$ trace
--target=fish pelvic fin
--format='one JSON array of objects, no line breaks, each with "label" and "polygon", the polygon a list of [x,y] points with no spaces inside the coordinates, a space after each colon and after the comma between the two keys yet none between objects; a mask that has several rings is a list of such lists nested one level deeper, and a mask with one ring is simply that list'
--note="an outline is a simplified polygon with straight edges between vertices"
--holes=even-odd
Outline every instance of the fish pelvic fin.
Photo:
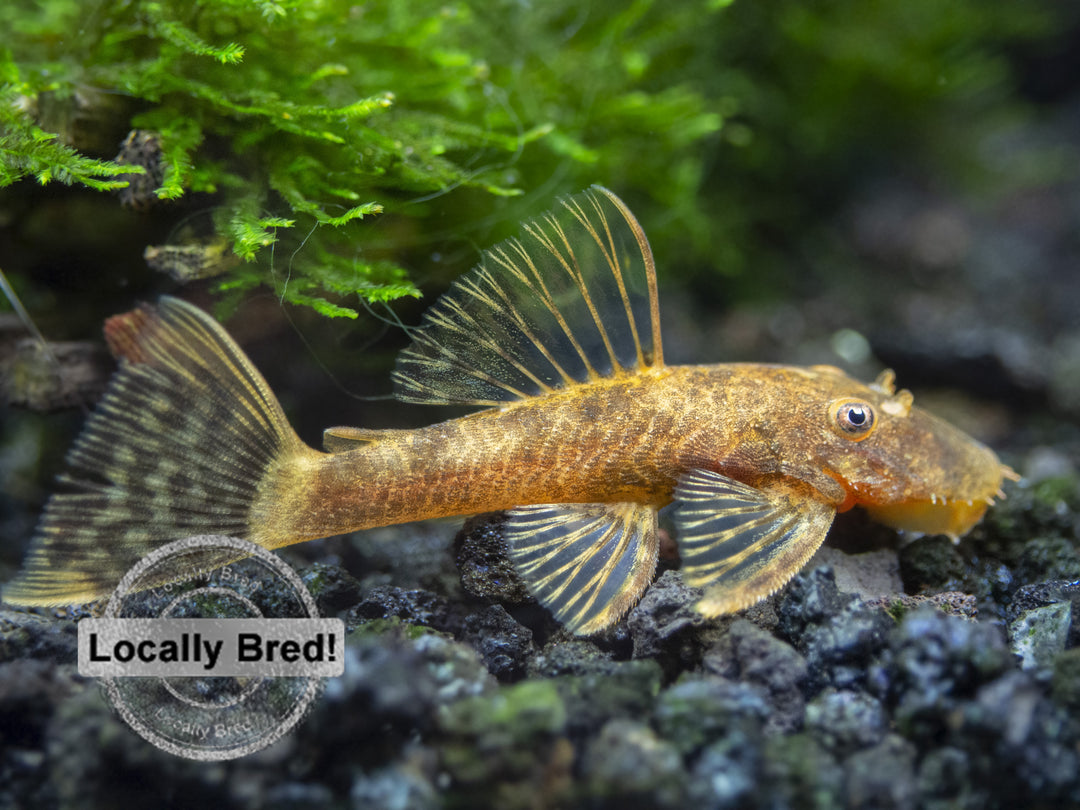
[{"label": "fish pelvic fin", "polygon": [[706,589],[696,609],[705,616],[714,617],[738,611],[759,601],[781,588],[801,569],[823,542],[836,512],[808,483],[784,479],[756,488],[708,470],[693,470],[680,481],[674,493],[678,506],[675,517],[683,575],[688,584]]},{"label": "fish pelvic fin", "polygon": [[588,504],[555,504],[526,506],[510,511],[505,531],[510,557],[532,595],[574,634],[593,635],[617,622],[638,600],[653,578],[658,554],[657,512],[653,506],[634,503],[592,503]]},{"label": "fish pelvic fin", "polygon": [[644,232],[628,208],[611,192],[596,185],[582,194],[563,198],[556,209],[524,225],[521,237],[509,239],[484,252],[480,264],[457,281],[427,312],[411,346],[400,355],[393,375],[396,396],[401,400],[431,404],[464,404],[489,406],[546,394],[558,389],[663,365],[654,260]]},{"label": "fish pelvic fin", "polygon": [[281,469],[310,450],[298,439],[266,382],[223,328],[207,314],[182,300],[164,297],[156,307],[147,305],[107,321],[106,338],[122,364],[68,456],[59,491],[49,500],[20,574],[3,589],[3,600],[11,604],[48,605],[81,603],[108,596],[131,566],[152,550],[171,541],[203,533],[243,537],[270,548],[287,544],[272,519],[256,506]]}]

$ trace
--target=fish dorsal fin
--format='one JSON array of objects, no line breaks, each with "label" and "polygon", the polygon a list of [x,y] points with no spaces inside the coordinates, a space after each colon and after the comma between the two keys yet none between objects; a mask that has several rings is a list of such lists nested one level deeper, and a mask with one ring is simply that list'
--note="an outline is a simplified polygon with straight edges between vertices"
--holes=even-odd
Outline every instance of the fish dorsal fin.
[{"label": "fish dorsal fin", "polygon": [[658,555],[657,515],[654,507],[633,503],[609,503],[605,504],[567,504],[526,506],[510,511],[505,531],[511,559],[532,594],[572,632],[583,635],[595,633],[613,624],[633,606],[652,580]]},{"label": "fish dorsal fin", "polygon": [[663,365],[654,262],[645,234],[627,207],[611,191],[595,186],[581,194],[561,199],[559,207],[523,226],[523,233],[484,252],[480,264],[461,278],[428,310],[411,346],[400,355],[393,376],[397,398],[417,403],[491,405],[541,395],[568,386]]},{"label": "fish dorsal fin", "polygon": [[741,610],[776,591],[790,580],[822,544],[836,512],[808,483],[784,479],[757,489],[714,472],[695,470],[684,476],[673,494],[679,504],[675,516],[684,579],[692,586],[705,588],[704,596],[697,605],[699,612],[711,617]]}]

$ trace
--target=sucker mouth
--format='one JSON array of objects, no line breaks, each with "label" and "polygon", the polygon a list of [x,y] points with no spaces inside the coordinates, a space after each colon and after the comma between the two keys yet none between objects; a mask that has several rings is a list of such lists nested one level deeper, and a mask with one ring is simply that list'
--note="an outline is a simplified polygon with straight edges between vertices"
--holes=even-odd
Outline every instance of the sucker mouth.
[{"label": "sucker mouth", "polygon": [[[864,504],[864,508],[878,521],[896,529],[933,534],[943,534],[950,537],[955,542],[981,520],[987,508],[1006,495],[999,484],[992,494],[974,498],[948,497],[932,492],[928,499],[915,499],[904,502],[889,504]],[[1020,476],[1008,466],[1000,465],[1001,479],[1019,480]]]},{"label": "sucker mouth", "polygon": [[[914,498],[905,502],[880,504],[872,502],[873,492],[855,482],[844,482],[838,477],[848,494],[848,504],[857,505],[869,510],[886,509],[897,509],[927,505],[931,507],[956,507],[965,506],[973,509],[977,503],[989,507],[1008,496],[1000,484],[992,494],[969,497],[948,496],[932,492],[925,498]],[[1021,480],[1021,476],[1007,465],[1002,464],[999,468],[1000,475],[999,482],[1006,480],[1016,482]]]},{"label": "sucker mouth", "polygon": [[[973,507],[977,501],[984,503],[988,506],[994,505],[997,501],[1008,497],[1000,484],[992,494],[970,498],[956,497],[950,497],[932,492],[929,496],[929,503],[933,506],[953,506],[965,504],[969,507]],[[1006,479],[1016,482],[1021,480],[1021,476],[1012,469],[1006,465],[999,465],[1000,480]]]},{"label": "sucker mouth", "polygon": [[951,499],[931,493],[929,500],[931,505],[942,506],[965,504],[970,507],[978,500],[990,507],[996,503],[996,499],[1001,499],[1005,498],[1005,493],[999,488],[994,495],[987,496],[978,499],[967,499],[957,498]]}]

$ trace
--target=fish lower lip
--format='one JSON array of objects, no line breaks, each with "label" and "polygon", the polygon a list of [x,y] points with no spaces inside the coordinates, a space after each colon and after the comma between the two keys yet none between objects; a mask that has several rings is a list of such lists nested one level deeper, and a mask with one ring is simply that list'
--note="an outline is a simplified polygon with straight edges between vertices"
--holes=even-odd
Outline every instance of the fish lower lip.
[{"label": "fish lower lip", "polygon": [[962,536],[980,520],[988,507],[988,503],[983,500],[948,500],[938,497],[933,500],[912,501],[882,505],[864,505],[865,510],[876,520],[895,529],[922,532],[928,534],[943,534],[956,538]]}]

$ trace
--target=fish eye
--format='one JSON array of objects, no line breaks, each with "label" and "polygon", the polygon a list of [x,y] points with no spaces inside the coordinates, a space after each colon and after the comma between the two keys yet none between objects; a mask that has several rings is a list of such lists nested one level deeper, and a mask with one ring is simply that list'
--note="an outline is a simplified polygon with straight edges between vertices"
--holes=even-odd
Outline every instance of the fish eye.
[{"label": "fish eye", "polygon": [[833,402],[830,406],[830,412],[832,416],[832,423],[843,437],[855,441],[860,441],[870,435],[876,424],[876,417],[873,407],[865,401],[854,399],[841,399]]}]

